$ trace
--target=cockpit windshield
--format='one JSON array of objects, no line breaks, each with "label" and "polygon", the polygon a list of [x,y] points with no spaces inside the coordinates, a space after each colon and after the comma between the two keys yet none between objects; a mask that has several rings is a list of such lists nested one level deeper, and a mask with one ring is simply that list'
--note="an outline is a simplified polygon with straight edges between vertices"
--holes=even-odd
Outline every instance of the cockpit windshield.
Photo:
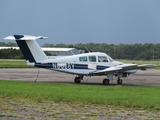
[{"label": "cockpit windshield", "polygon": [[113,62],[113,60],[109,55],[108,57],[109,61],[112,62]]}]

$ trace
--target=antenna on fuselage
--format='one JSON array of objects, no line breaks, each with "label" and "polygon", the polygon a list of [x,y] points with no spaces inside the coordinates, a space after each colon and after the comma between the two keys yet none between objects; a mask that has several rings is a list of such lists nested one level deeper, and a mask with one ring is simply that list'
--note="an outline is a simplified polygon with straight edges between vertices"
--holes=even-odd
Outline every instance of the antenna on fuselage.
[{"label": "antenna on fuselage", "polygon": [[85,45],[85,49],[90,53],[90,52],[86,46]]}]

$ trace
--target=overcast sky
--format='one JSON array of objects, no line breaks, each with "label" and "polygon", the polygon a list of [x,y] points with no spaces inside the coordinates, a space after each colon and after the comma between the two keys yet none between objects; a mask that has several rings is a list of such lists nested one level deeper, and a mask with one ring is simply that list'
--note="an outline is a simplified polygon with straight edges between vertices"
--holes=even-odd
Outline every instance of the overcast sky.
[{"label": "overcast sky", "polygon": [[4,42],[3,38],[10,35],[17,34],[22,34],[39,36],[40,35],[48,37],[48,40],[37,40],[42,45],[46,43],[51,44],[56,44],[63,43],[67,44],[88,43],[99,43],[118,44],[123,43],[123,44],[146,43],[160,43],[160,0],[0,0],[0,42]]}]

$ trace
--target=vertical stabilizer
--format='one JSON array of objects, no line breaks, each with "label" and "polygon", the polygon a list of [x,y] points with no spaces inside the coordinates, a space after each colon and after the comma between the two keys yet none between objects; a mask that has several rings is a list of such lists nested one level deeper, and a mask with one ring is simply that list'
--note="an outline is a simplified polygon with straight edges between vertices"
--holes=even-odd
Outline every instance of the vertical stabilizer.
[{"label": "vertical stabilizer", "polygon": [[27,62],[28,61],[30,63],[37,62],[37,63],[48,59],[48,58],[44,52],[42,50],[38,44],[35,40],[38,39],[43,39],[47,38],[42,36],[34,37],[36,36],[20,35],[16,35],[12,36],[9,36],[3,39],[16,40],[17,43],[23,55]]}]

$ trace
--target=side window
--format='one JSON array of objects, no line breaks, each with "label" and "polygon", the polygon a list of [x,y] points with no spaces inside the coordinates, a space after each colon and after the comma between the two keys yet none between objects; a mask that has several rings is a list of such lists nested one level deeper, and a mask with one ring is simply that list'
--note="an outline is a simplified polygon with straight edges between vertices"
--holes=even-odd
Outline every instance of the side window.
[{"label": "side window", "polygon": [[87,56],[82,56],[84,57],[79,57],[79,61],[82,62],[87,62]]},{"label": "side window", "polygon": [[96,62],[96,56],[89,56],[89,62]]},{"label": "side window", "polygon": [[98,62],[108,62],[108,60],[106,56],[98,56]]}]

